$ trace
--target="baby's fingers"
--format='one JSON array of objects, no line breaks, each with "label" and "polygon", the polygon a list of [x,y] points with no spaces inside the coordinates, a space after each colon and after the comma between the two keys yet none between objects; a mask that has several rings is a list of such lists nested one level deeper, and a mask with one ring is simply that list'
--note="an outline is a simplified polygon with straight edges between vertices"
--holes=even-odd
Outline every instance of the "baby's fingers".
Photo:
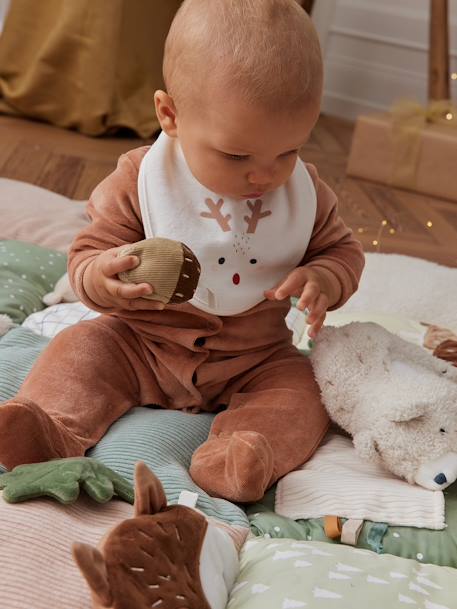
[{"label": "baby's fingers", "polygon": [[325,320],[326,315],[325,311],[324,313],[314,319],[314,321],[310,326],[308,333],[309,337],[314,339],[315,338],[322,327]]},{"label": "baby's fingers", "polygon": [[120,256],[114,255],[103,262],[102,271],[105,276],[109,277],[113,277],[120,273],[133,269],[137,267],[140,261],[137,256]]},{"label": "baby's fingers", "polygon": [[274,292],[274,298],[278,300],[282,300],[290,296],[296,295],[300,289],[303,284],[303,279],[301,269],[296,269],[291,272],[285,280],[275,288],[273,288]]},{"label": "baby's fingers", "polygon": [[275,299],[276,288],[272,288],[264,292],[264,295],[266,299],[271,300],[275,300],[276,298]]},{"label": "baby's fingers", "polygon": [[307,317],[307,323],[312,324],[319,318],[323,315],[325,316],[326,312],[328,308],[328,298],[325,294],[321,293],[315,302],[309,307],[310,311]]},{"label": "baby's fingers", "polygon": [[317,334],[321,328],[325,320],[326,314],[328,307],[328,298],[325,294],[321,294],[313,305],[311,310],[307,317],[307,322],[310,326],[308,333],[311,338],[315,338]]},{"label": "baby's fingers", "polygon": [[131,310],[162,310],[165,308],[165,304],[160,301],[156,300],[141,298],[137,298],[127,301],[123,301],[127,304],[123,307]]},{"label": "baby's fingers", "polygon": [[303,310],[307,308],[313,311],[320,297],[320,288],[318,284],[313,281],[309,281],[304,287],[299,299],[297,303],[297,307],[299,310]]},{"label": "baby's fingers", "polygon": [[117,305],[123,309],[128,310],[162,310],[166,307],[162,302],[144,298],[144,296],[152,294],[154,291],[153,287],[146,283],[138,284],[131,284],[116,280],[107,280],[108,284],[107,288]]},{"label": "baby's fingers", "polygon": [[107,289],[111,295],[118,299],[126,300],[130,300],[143,297],[152,294],[154,290],[150,284],[144,283],[139,284],[131,283],[126,283],[119,280],[109,279],[107,282]]}]

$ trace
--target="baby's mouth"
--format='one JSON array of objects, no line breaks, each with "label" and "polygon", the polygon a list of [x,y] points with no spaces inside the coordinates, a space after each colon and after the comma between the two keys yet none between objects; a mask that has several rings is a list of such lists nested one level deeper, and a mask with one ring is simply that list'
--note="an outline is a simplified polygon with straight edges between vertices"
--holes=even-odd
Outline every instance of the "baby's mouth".
[{"label": "baby's mouth", "polygon": [[233,283],[236,285],[238,285],[240,282],[240,275],[237,273],[235,273],[232,278]]},{"label": "baby's mouth", "polygon": [[255,198],[259,198],[263,196],[264,194],[264,192],[253,192],[255,193],[251,193],[242,195],[244,199]]}]

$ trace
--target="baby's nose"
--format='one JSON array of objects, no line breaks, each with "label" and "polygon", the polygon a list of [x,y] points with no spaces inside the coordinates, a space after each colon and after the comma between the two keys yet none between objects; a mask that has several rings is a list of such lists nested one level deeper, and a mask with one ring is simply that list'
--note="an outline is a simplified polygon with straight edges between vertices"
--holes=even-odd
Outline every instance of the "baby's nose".
[{"label": "baby's nose", "polygon": [[249,173],[248,178],[249,183],[254,185],[263,186],[269,184],[273,181],[274,171],[275,170],[267,168],[268,169],[257,169]]}]

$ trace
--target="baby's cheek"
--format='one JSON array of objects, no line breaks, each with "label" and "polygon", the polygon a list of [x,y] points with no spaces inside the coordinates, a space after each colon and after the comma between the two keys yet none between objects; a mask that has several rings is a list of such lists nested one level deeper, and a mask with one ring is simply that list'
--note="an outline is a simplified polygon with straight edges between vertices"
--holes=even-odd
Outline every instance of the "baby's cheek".
[{"label": "baby's cheek", "polygon": [[287,180],[292,174],[295,169],[298,159],[298,155],[294,156],[291,156],[287,158],[287,163],[285,167],[284,168],[284,172],[283,177]]}]

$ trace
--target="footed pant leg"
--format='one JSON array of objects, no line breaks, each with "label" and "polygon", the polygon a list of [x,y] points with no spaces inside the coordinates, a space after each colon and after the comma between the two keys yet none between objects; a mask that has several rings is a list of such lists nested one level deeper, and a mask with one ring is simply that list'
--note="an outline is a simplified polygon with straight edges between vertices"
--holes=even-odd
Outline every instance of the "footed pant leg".
[{"label": "footed pant leg", "polygon": [[249,502],[259,500],[267,488],[277,480],[309,459],[321,441],[328,428],[329,420],[320,398],[320,393],[309,360],[292,347],[276,354],[256,369],[247,374],[232,395],[227,409],[216,416],[208,439],[193,455],[190,472],[195,482],[209,494],[240,502]]},{"label": "footed pant leg", "polygon": [[53,339],[35,363],[17,395],[0,406],[0,463],[9,469],[19,464],[37,462],[58,458],[82,455],[102,437],[110,425],[133,406],[151,403],[156,399],[159,392],[153,373],[141,357],[141,343],[127,325],[120,320],[106,316],[80,323],[61,332]]}]

